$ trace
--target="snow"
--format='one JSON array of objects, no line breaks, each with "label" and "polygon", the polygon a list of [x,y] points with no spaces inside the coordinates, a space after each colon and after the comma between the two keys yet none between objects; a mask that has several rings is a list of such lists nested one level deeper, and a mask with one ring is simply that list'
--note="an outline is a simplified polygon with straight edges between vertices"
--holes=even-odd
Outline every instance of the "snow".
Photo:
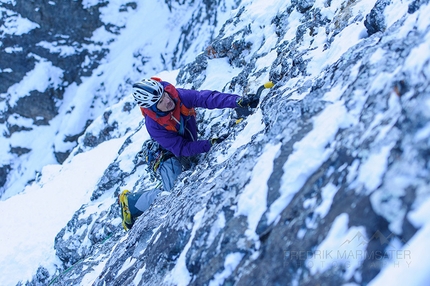
[{"label": "snow", "polygon": [[384,12],[384,14],[386,21],[387,29],[406,14],[408,10],[409,4],[407,1],[400,1],[398,2],[393,2],[388,5]]},{"label": "snow", "polygon": [[396,257],[368,284],[372,286],[389,285],[409,285],[413,286],[430,285],[430,273],[428,270],[428,258],[430,254],[430,250],[428,247],[428,239],[430,236],[430,225],[427,215],[426,223],[402,249],[398,250]]},{"label": "snow", "polygon": [[226,221],[225,217],[224,212],[220,212],[217,217],[217,218],[212,227],[208,236],[207,240],[207,244],[210,246],[220,231],[224,228]]},{"label": "snow", "polygon": [[351,121],[351,117],[347,113],[341,100],[325,108],[325,110],[314,120],[314,129],[299,142],[294,145],[294,153],[290,155],[287,161],[283,166],[284,174],[281,180],[281,186],[280,190],[281,196],[271,206],[267,215],[269,224],[275,221],[280,212],[284,209],[306,181],[309,176],[332,154],[332,148],[328,147],[333,140],[339,128],[348,126]]},{"label": "snow", "polygon": [[[0,7],[0,12],[9,15],[9,16],[5,22],[2,21],[2,25],[0,27],[0,35],[12,35],[19,36],[27,33],[34,29],[39,28],[41,27],[36,23],[32,22],[18,14],[16,16],[14,12],[9,10],[2,7]],[[1,43],[0,46],[2,45]]]},{"label": "snow", "polygon": [[252,172],[251,179],[249,183],[245,187],[244,191],[239,195],[236,215],[243,215],[247,217],[248,225],[248,229],[245,233],[252,239],[259,239],[255,233],[257,225],[261,217],[266,210],[266,202],[268,186],[267,182],[273,170],[273,161],[277,156],[281,145],[280,143],[276,145],[267,145],[258,160]]},{"label": "snow", "polygon": [[212,90],[220,90],[220,83],[226,83],[230,81],[234,77],[238,75],[242,70],[238,68],[233,68],[228,62],[228,58],[221,58],[217,59],[212,59],[208,60],[208,66],[206,72],[206,78],[201,88],[201,89]]},{"label": "snow", "polygon": [[[312,75],[312,76],[316,76],[322,72],[327,66],[331,65],[337,61],[347,50],[358,43],[361,39],[361,33],[362,29],[363,29],[361,25],[350,25],[343,30],[339,34],[335,36],[333,43],[331,43],[330,48],[324,51],[323,41],[321,39],[319,46],[314,51],[310,52],[308,57],[305,58],[312,59],[308,67],[308,69]],[[325,34],[323,30],[319,33],[325,38]]]},{"label": "snow", "polygon": [[136,275],[135,279],[133,281],[134,284],[137,285],[138,285],[138,284],[140,281],[143,275],[146,270],[146,265],[144,265],[138,272]]},{"label": "snow", "polygon": [[118,272],[118,275],[120,275],[130,267],[137,261],[135,258],[131,257],[130,258],[126,260],[124,264],[123,264],[121,268]]},{"label": "snow", "polygon": [[368,193],[372,192],[379,186],[382,181],[382,177],[385,171],[392,146],[385,146],[377,153],[372,153],[367,159],[360,167],[359,174],[357,180],[357,182],[363,183],[366,188]]},{"label": "snow", "polygon": [[[8,153],[10,146],[15,147],[25,147],[32,150],[32,153],[21,156],[19,165],[22,172],[21,174],[15,174],[11,182],[2,197],[3,200],[17,193],[17,189],[22,190],[24,185],[34,177],[34,173],[39,170],[44,166],[56,162],[51,152],[45,154],[41,150],[46,150],[55,135],[55,129],[48,126],[41,126],[36,130],[32,130],[14,133],[6,141],[4,137],[0,137],[0,143],[2,155],[2,160],[3,165],[16,160],[15,156]],[[31,90],[45,91],[49,87],[59,85],[64,72],[57,67],[53,66],[51,62],[42,59],[36,63],[35,69],[29,72],[22,81],[14,85],[9,88],[10,103],[15,104],[18,99],[23,96],[30,95]],[[16,115],[9,118],[8,123],[17,125],[31,127],[31,120]],[[29,161],[31,155],[31,163]],[[54,127],[56,122],[53,122]]]},{"label": "snow", "polygon": [[227,160],[237,150],[251,141],[252,137],[263,130],[265,126],[262,120],[262,113],[260,109],[255,112],[255,113],[248,117],[246,121],[246,125],[244,129],[235,139],[232,144],[228,149],[226,155],[220,154],[217,159],[217,163],[219,164]]},{"label": "snow", "polygon": [[83,277],[82,281],[82,285],[93,285],[94,282],[97,278],[99,274],[100,273],[101,273],[107,261],[107,259],[105,259],[105,260],[95,267],[92,272],[90,272]]},{"label": "snow", "polygon": [[[356,269],[361,265],[361,261],[366,257],[366,253],[367,239],[365,235],[366,231],[364,227],[348,227],[349,216],[344,213],[338,216],[333,223],[326,237],[316,250],[312,254],[306,253],[306,255],[310,258],[305,261],[312,274],[319,272],[323,272],[332,267],[343,265],[346,269],[344,276],[346,280],[350,279],[353,275]],[[297,256],[303,253],[292,253]]]},{"label": "snow", "polygon": [[60,45],[57,43],[54,44],[49,42],[43,41],[41,43],[40,41],[37,45],[49,50],[51,54],[52,53],[58,53],[60,57],[64,57],[75,54],[76,52],[76,47],[63,45]]},{"label": "snow", "polygon": [[[130,88],[128,83],[155,74],[175,85],[179,69],[168,70],[170,63],[162,63],[159,59],[162,53],[170,54],[177,48],[173,45],[180,36],[180,26],[191,16],[190,7],[173,4],[177,14],[171,15],[163,0],[140,2],[137,9],[119,13],[118,9],[125,1],[111,1],[101,10],[104,21],[126,26],[117,37],[102,27],[94,33],[93,39],[109,45],[110,53],[91,77],[81,78],[82,83],[68,85],[59,110],[60,115],[50,122],[50,126],[40,127],[36,130],[16,133],[6,140],[2,137],[0,141],[1,162],[17,164],[23,173],[14,175],[0,204],[0,285],[15,285],[19,281],[31,280],[39,266],[46,267],[53,275],[56,265],[61,265],[53,247],[55,237],[83,204],[98,204],[102,201],[90,202],[90,197],[107,166],[117,158],[123,171],[130,171],[134,166],[131,160],[149,136],[144,128],[131,136],[131,143],[120,156],[118,152],[129,134],[140,126],[142,118],[137,107],[127,114],[120,112],[124,102],[132,102],[131,94],[124,96],[122,91]],[[239,194],[236,213],[247,217],[248,227],[247,234],[249,239],[257,239],[255,229],[265,212],[269,223],[275,223],[280,214],[310,176],[333,154],[332,143],[339,129],[347,127],[359,117],[368,96],[362,91],[356,90],[354,109],[348,111],[341,97],[347,87],[338,84],[322,98],[330,105],[313,121],[313,130],[295,144],[293,152],[283,166],[284,174],[281,181],[280,196],[270,207],[266,207],[267,183],[273,170],[273,163],[279,154],[281,144],[266,145],[252,170],[249,182]],[[302,13],[294,10],[285,24],[286,34],[281,40],[275,35],[272,23],[273,15],[291,5],[291,1],[258,1],[248,0],[241,3],[248,13],[237,23],[230,23],[225,28],[225,36],[233,35],[251,22],[253,49],[267,54],[256,61],[255,70],[262,70],[269,67],[277,57],[276,43],[295,40],[297,26],[301,25]],[[404,254],[411,253],[414,262],[406,267],[395,267],[403,261],[393,259],[370,285],[430,285],[430,277],[428,269],[430,226],[430,200],[426,200],[406,217],[420,230],[402,250]],[[313,274],[324,271],[335,265],[346,265],[345,278],[353,276],[363,256],[323,255],[332,250],[344,252],[365,251],[365,229],[360,226],[348,227],[349,216],[343,212],[335,219],[326,237],[306,261]],[[329,36],[323,29],[318,30],[314,39],[305,35],[303,49],[313,48],[303,58],[309,61],[307,79],[313,79],[338,60],[349,48],[363,41],[363,18],[361,22],[353,23],[334,36],[330,49],[323,50]],[[379,152],[370,153],[362,163],[357,160],[349,167],[347,181],[354,185],[363,184],[368,193],[375,192],[371,198],[374,202],[386,199],[377,189],[383,180],[393,146],[381,144]],[[83,130],[88,119],[94,120],[88,131],[103,129],[104,120],[100,114],[107,110],[113,111],[108,123],[120,122],[115,138],[71,157],[62,165],[57,165],[51,151],[69,151],[70,145],[64,141],[66,136],[78,134]],[[12,86],[1,98],[9,96],[12,104],[32,90],[44,91],[49,87],[61,86],[64,72],[46,59],[37,58],[36,66],[18,83]],[[224,154],[219,153],[216,164],[225,162],[245,146],[258,140],[265,127],[262,110],[258,109],[242,123],[245,127],[233,140]],[[225,89],[232,78],[240,74],[244,69],[231,66],[226,58],[209,59],[202,89]],[[204,218],[205,211],[201,210],[194,215],[191,235],[175,266],[166,278],[165,282],[180,285],[188,285],[192,278],[186,266],[186,256],[195,235]],[[22,35],[40,26],[16,14],[0,27],[0,35]],[[222,285],[244,258],[243,253],[230,253],[225,257],[224,270],[215,274],[209,285]],[[421,59],[430,52],[428,35],[421,45],[414,48],[405,61],[405,70],[418,70],[428,63]],[[322,219],[326,217],[339,188],[330,183],[321,189],[321,203],[314,210]],[[421,9],[405,21],[404,33],[410,32],[412,26],[420,30],[428,29],[430,5],[423,5]],[[386,10],[387,26],[394,25],[405,14],[410,1],[392,1]],[[400,100],[392,94],[389,104],[391,120],[375,139],[378,143],[392,128],[401,111]],[[201,35],[212,32],[207,26],[195,41],[190,53],[185,55],[178,66],[191,61],[207,46],[207,38]],[[323,16],[332,19],[337,9],[341,9],[344,0],[333,1],[330,7],[324,7],[327,1],[317,0],[314,6],[320,8]],[[226,223],[225,214],[220,212],[208,235],[207,244],[212,243]],[[38,45],[64,56],[77,52],[74,48],[41,41]],[[356,14],[366,15],[375,4],[376,0],[362,0],[349,7]],[[369,86],[369,90],[385,90],[394,72],[383,74]],[[33,153],[17,158],[7,153],[11,145],[30,148]],[[398,217],[405,217],[396,200],[391,206],[398,211],[390,227],[397,233],[401,233]],[[32,127],[32,120],[18,116],[9,117],[8,124]],[[430,123],[425,123],[415,137],[414,141],[427,140],[430,134]],[[82,281],[91,285],[103,268],[105,261]],[[135,67],[141,67],[135,58],[136,53],[145,55],[149,63],[140,73]],[[362,141],[372,136],[372,127],[388,121],[378,114]],[[227,11],[219,17],[217,29],[239,10]],[[251,88],[269,79],[268,71],[263,73],[251,83]],[[373,55],[369,63],[376,63],[385,56],[385,50],[379,49]],[[138,178],[138,173],[124,183],[123,188],[132,188]],[[299,82],[299,78],[291,80],[278,90],[293,88]],[[36,171],[42,171],[39,179],[24,188]],[[99,0],[85,0],[82,4],[85,8],[97,5]],[[307,94],[292,93],[290,100],[302,100]],[[356,79],[361,64],[359,61],[349,79]],[[138,284],[145,270],[145,266],[137,273],[134,283]],[[305,201],[306,208],[316,205],[316,198]],[[136,261],[130,259],[120,271],[124,271]],[[296,236],[304,237],[307,230],[301,229]],[[417,74],[416,81],[422,81],[426,75]],[[89,45],[82,47],[92,50],[98,48]],[[159,232],[153,242],[163,238]],[[12,12],[0,7],[2,14]],[[8,47],[6,51],[15,52],[15,47]],[[1,110],[6,109],[5,103],[0,102]],[[55,146],[49,144],[55,137]],[[114,102],[117,98],[118,104],[104,104]],[[0,72],[11,72],[5,69]]]},{"label": "snow", "polygon": [[[36,139],[37,143],[31,143],[32,153],[42,154],[43,158],[32,158],[30,163],[25,156],[18,157],[8,154],[10,142],[0,137],[1,159],[3,164],[13,164],[16,169],[22,169],[21,173],[10,178],[6,185],[6,191],[1,200],[6,199],[22,191],[26,183],[32,179],[35,173],[45,165],[57,163],[54,156],[45,154],[44,150],[50,145],[47,141],[54,137],[55,144],[54,149],[57,153],[69,150],[72,144],[63,140],[68,136],[79,134],[84,130],[87,120],[96,119],[107,107],[102,103],[118,96],[115,91],[131,87],[127,84],[124,88],[126,80],[137,80],[145,75],[136,76],[130,69],[134,64],[134,53],[144,47],[145,54],[152,55],[158,59],[150,62],[158,63],[159,51],[164,50],[170,37],[159,37],[158,35],[165,32],[170,19],[164,15],[169,15],[167,6],[152,2],[146,2],[142,5],[138,5],[138,9],[118,14],[118,8],[124,1],[110,1],[110,5],[105,6],[101,11],[103,19],[119,25],[127,18],[128,29],[124,30],[110,46],[110,52],[106,61],[97,68],[92,77],[81,78],[82,82],[78,87],[74,84],[67,87],[60,109],[60,114],[50,122],[51,128],[43,133],[43,137],[38,138],[39,130],[32,132],[21,132],[20,138],[25,134],[25,138],[14,139],[15,133],[10,140],[15,140],[13,146],[27,147],[29,141]],[[45,59],[38,58],[35,68],[26,75],[22,81],[10,87],[7,93],[12,104],[32,90],[44,91],[49,87],[55,88],[62,85],[63,71]],[[112,40],[112,36],[102,26],[93,36],[93,41],[99,41],[106,44]],[[156,19],[160,24],[157,29],[146,29],[145,38],[150,39],[145,41],[136,41],[134,45],[130,43],[130,39],[138,39],[142,37],[142,26],[150,26]],[[172,37],[179,37],[181,23],[177,22],[175,29],[169,29]],[[56,49],[65,54],[69,53],[63,47],[50,45],[50,49]],[[154,70],[162,70],[166,67],[158,65],[147,69]],[[90,1],[84,5],[93,6],[97,1]],[[1,109],[6,109],[5,103],[0,103]],[[83,48],[94,49],[90,44]],[[94,96],[99,98],[99,102],[94,102]],[[154,44],[152,38],[159,39]],[[40,45],[48,47],[43,41]],[[133,118],[142,119],[140,115]],[[1,94],[2,99],[7,94]],[[134,114],[139,113],[136,108]],[[164,19],[161,23],[158,19]],[[168,77],[173,78],[174,74]],[[49,154],[54,153],[50,150]]]},{"label": "snow", "polygon": [[315,209],[315,213],[320,215],[322,219],[326,216],[329,211],[333,201],[333,199],[339,189],[336,186],[332,184],[328,184],[322,188],[321,193],[322,201],[320,205]]},{"label": "snow", "polygon": [[[2,256],[0,264],[1,273],[0,278],[0,285],[11,285],[17,283],[17,278],[31,280],[39,265],[33,263],[38,260],[46,269],[53,271],[52,266],[60,263],[53,247],[53,239],[72,217],[76,210],[80,208],[82,204],[88,203],[95,186],[104,171],[117,155],[109,150],[118,150],[123,142],[122,138],[105,142],[92,150],[75,156],[70,163],[63,166],[59,165],[48,165],[43,168],[42,175],[39,181],[27,187],[23,193],[12,197],[5,201],[0,201],[0,208],[4,215],[0,216],[0,226],[1,230],[0,243],[0,249]],[[26,254],[17,256],[17,251]]]},{"label": "snow", "polygon": [[295,9],[294,9],[290,15],[288,19],[287,27],[287,34],[286,32],[282,41],[290,41],[294,39],[296,35],[296,27],[298,27],[301,23],[300,19],[302,14]]},{"label": "snow", "polygon": [[188,285],[191,279],[191,276],[186,266],[186,256],[187,252],[190,247],[196,233],[196,232],[200,225],[203,217],[205,213],[205,208],[195,214],[193,218],[193,226],[190,237],[187,244],[184,248],[179,257],[174,267],[166,277],[164,282],[169,283],[174,285],[183,286]]},{"label": "snow", "polygon": [[63,71],[59,68],[52,65],[52,63],[44,59],[39,59],[34,69],[28,73],[24,77],[22,81],[14,85],[9,88],[8,92],[11,96],[10,101],[13,106],[19,98],[26,95],[30,95],[30,91],[35,90],[42,92],[46,90],[50,86],[56,86],[61,84],[61,80],[63,76]]},{"label": "snow", "polygon": [[213,286],[224,285],[224,283],[225,279],[229,277],[233,272],[236,268],[244,256],[244,254],[242,253],[231,253],[226,256],[224,264],[224,269],[221,273],[217,273],[214,275],[214,279],[209,282],[209,286]]},{"label": "snow", "polygon": [[99,0],[83,0],[82,3],[82,4],[84,8],[88,8],[96,5],[99,3]]},{"label": "snow", "polygon": [[427,123],[423,128],[418,131],[414,139],[415,139],[416,143],[418,141],[424,140],[430,137],[430,123]]},{"label": "snow", "polygon": [[426,224],[427,221],[430,216],[430,199],[428,199],[423,202],[422,202],[420,206],[415,209],[408,214],[408,218],[411,222],[416,228],[419,228]]}]

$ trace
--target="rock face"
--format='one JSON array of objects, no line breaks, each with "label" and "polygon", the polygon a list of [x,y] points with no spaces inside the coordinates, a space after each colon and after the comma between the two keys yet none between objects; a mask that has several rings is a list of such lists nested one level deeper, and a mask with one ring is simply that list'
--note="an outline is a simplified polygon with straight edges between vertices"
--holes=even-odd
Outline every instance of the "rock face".
[{"label": "rock face", "polygon": [[[100,15],[99,8],[106,4],[99,4],[88,8],[84,8],[81,1],[74,1],[67,3],[58,3],[42,1],[16,1],[16,5],[3,3],[1,5],[5,8],[37,24],[38,27],[23,35],[8,35],[2,38],[1,54],[4,59],[0,65],[2,70],[9,68],[13,70],[0,84],[0,93],[5,93],[9,87],[16,83],[20,82],[25,74],[33,69],[38,57],[46,58],[55,65],[66,71],[64,77],[64,81],[70,83],[78,81],[81,76],[90,75],[92,68],[82,69],[81,65],[84,61],[86,56],[94,58],[103,56],[103,53],[91,55],[90,51],[84,48],[83,44],[92,36],[93,31],[103,25],[99,17]],[[47,42],[67,46],[76,46],[77,49],[83,49],[81,53],[68,56],[64,56],[59,53],[53,53],[47,48],[40,45],[41,40]],[[5,51],[9,47],[20,47],[22,51],[12,53]]]},{"label": "rock face", "polygon": [[[226,120],[217,125],[210,125],[216,115],[202,110],[198,119],[201,133],[229,131],[230,137],[207,155],[200,157],[197,166],[181,175],[171,194],[158,197],[153,206],[140,217],[131,231],[125,234],[118,222],[118,206],[114,199],[103,203],[100,211],[85,213],[104,195],[110,194],[115,198],[125,181],[135,179],[136,170],[142,163],[134,156],[134,170],[121,170],[121,153],[108,169],[93,194],[93,202],[83,206],[64,229],[57,235],[55,248],[67,271],[59,270],[57,276],[51,278],[55,285],[80,285],[88,272],[99,271],[93,285],[236,285],[339,285],[349,283],[367,286],[390,261],[392,248],[408,251],[407,244],[420,228],[408,217],[429,195],[429,127],[430,63],[428,49],[430,30],[429,21],[417,28],[417,20],[428,16],[428,5],[422,1],[413,1],[394,22],[387,10],[394,3],[378,0],[370,11],[358,7],[360,1],[343,3],[338,7],[331,1],[325,1],[323,7],[316,7],[315,1],[298,1],[279,6],[269,22],[250,23],[247,11],[249,1],[225,24],[220,33],[195,61],[182,67],[177,78],[179,84],[199,88],[205,79],[209,60],[226,57],[231,66],[243,69],[231,82],[226,91],[245,90],[268,75],[277,85],[264,95],[255,114],[239,124]],[[79,147],[83,149],[93,147],[110,137],[119,127],[109,121],[109,111],[102,129],[87,131],[82,135]],[[331,58],[330,52],[348,45],[339,41],[356,26],[362,27],[361,40],[346,48],[338,58]],[[229,152],[246,128],[252,124],[263,124],[246,144],[238,146],[234,153]],[[135,181],[134,191],[154,186],[147,173]],[[36,285],[48,280],[46,270],[41,269],[29,285]],[[123,101],[118,108],[124,110],[132,103]],[[421,59],[415,55],[421,49],[426,50]],[[265,35],[259,44],[255,39],[256,35]],[[133,141],[131,134],[122,150]],[[253,205],[255,209],[243,208],[244,204]],[[229,117],[228,110],[220,115]],[[255,174],[264,169],[268,173]],[[261,62],[271,63],[262,67]]]},{"label": "rock face", "polygon": [[[63,163],[78,144],[77,139],[82,135],[93,120],[103,113],[105,108],[116,103],[129,94],[129,83],[120,78],[115,88],[107,89],[106,87],[114,84],[111,79],[103,79],[103,72],[98,71],[96,88],[82,91],[73,91],[75,86],[82,87],[84,79],[91,76],[108,54],[112,44],[121,36],[121,31],[125,28],[126,18],[134,13],[138,6],[136,2],[83,1],[79,0],[66,3],[51,1],[4,1],[0,3],[1,21],[2,26],[0,52],[0,125],[4,139],[26,136],[29,142],[35,141],[40,134],[38,129],[53,125],[58,129],[51,135],[52,139],[42,148],[35,148],[29,143],[25,146],[12,146],[1,154],[4,161],[0,162],[2,169],[9,170],[4,180],[0,180],[0,196],[8,197],[22,191],[29,182],[34,181],[34,174],[39,172],[44,164]],[[216,30],[219,25],[219,14],[226,13],[238,5],[234,0],[231,5],[224,0],[213,1],[165,1],[166,11],[191,11],[188,18],[178,19],[175,13],[162,15],[172,19],[182,32],[172,37],[161,37],[167,47],[162,53],[151,55],[142,47],[133,52],[132,69],[135,73],[136,79],[144,74],[153,74],[155,70],[175,69],[187,62],[192,61],[190,54],[194,55],[204,48],[195,43],[209,43],[215,36]],[[95,146],[106,140],[111,139],[114,123],[98,134],[86,134],[86,146]],[[45,73],[46,77],[28,85],[24,84],[36,71]],[[36,161],[42,156],[47,160],[39,166],[27,166],[26,159]],[[27,156],[20,156],[21,152],[16,152],[17,148],[25,148]],[[82,123],[73,125],[77,118],[87,118]],[[153,39],[142,38],[152,43]],[[110,17],[110,13],[115,13],[116,17]],[[58,126],[58,120],[64,123]]]},{"label": "rock face", "polygon": [[[53,1],[5,1],[0,4],[2,23],[7,28],[11,28],[16,32],[1,34],[0,59],[0,92],[1,96],[0,123],[4,125],[3,137],[9,138],[18,132],[36,131],[38,126],[48,126],[50,121],[55,118],[62,103],[65,90],[71,83],[81,84],[81,77],[91,75],[94,69],[99,65],[99,61],[106,55],[107,51],[101,44],[90,40],[94,31],[104,25],[100,19],[99,9],[107,4],[102,2],[94,6],[84,7],[81,1],[73,1],[65,3],[57,3]],[[24,91],[25,87],[23,80],[39,63],[49,63],[49,66],[62,71],[60,83],[51,77],[47,78],[46,88],[37,88],[33,90]],[[13,155],[8,158],[2,153],[2,158],[16,161],[9,166],[8,178],[0,181],[0,197],[6,189],[12,189],[14,175],[34,180],[34,173],[41,170],[28,170],[30,174],[23,175],[21,169],[27,169],[21,166],[19,160],[13,159],[14,149],[20,146],[12,146],[9,153]],[[8,123],[17,119],[32,120],[32,127]],[[56,153],[57,162],[61,163],[66,159],[71,150]],[[26,32],[19,31],[26,29],[27,23],[21,23],[15,19],[25,19],[33,24],[33,28]],[[15,188],[20,192],[24,187],[22,183]],[[32,141],[30,133],[27,137]],[[43,156],[50,157],[49,153]],[[41,151],[32,150],[37,153]]]}]

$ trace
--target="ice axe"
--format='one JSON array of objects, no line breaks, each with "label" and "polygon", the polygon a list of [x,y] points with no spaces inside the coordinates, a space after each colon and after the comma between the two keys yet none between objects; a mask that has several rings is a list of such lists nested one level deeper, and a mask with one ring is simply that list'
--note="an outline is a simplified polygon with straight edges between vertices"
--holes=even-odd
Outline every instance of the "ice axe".
[{"label": "ice axe", "polygon": [[[257,102],[257,105],[260,97],[260,96],[263,91],[263,90],[271,88],[275,85],[272,81],[268,81],[262,85],[258,88],[256,94],[252,95],[247,95],[247,101],[250,102]],[[236,124],[240,123],[243,119],[252,113],[251,107],[256,107],[249,104],[245,107],[246,106],[236,108],[236,112],[238,119],[236,120]],[[240,100],[238,103],[240,107]]]},{"label": "ice axe", "polygon": [[256,95],[256,97],[259,97],[264,89],[268,89],[273,87],[274,85],[275,84],[271,81],[269,81],[265,83],[258,88]]}]

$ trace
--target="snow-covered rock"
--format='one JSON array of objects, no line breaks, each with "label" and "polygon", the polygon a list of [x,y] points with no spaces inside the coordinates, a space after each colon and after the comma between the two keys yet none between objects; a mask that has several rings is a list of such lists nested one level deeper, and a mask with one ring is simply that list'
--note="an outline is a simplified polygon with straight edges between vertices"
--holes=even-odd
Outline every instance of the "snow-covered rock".
[{"label": "snow-covered rock", "polygon": [[[426,259],[429,222],[430,68],[430,6],[428,1],[299,1],[219,1],[160,1],[148,19],[163,11],[168,20],[158,25],[172,29],[170,36],[173,40],[155,44],[142,36],[143,45],[133,45],[141,13],[148,4],[115,2],[83,1],[84,9],[95,9],[110,20],[119,13],[131,13],[119,20],[113,41],[91,77],[67,85],[64,101],[81,105],[80,91],[89,91],[99,82],[98,90],[88,102],[105,101],[90,115],[77,114],[63,119],[81,117],[82,128],[62,165],[46,166],[23,193],[0,202],[0,209],[6,213],[21,203],[29,205],[36,195],[50,195],[32,210],[33,217],[18,215],[13,223],[38,226],[38,218],[50,217],[48,205],[57,204],[53,226],[40,225],[38,234],[45,230],[50,234],[33,242],[16,233],[1,234],[0,241],[9,241],[14,250],[23,246],[34,260],[26,259],[23,253],[2,248],[4,260],[0,262],[5,285],[74,285],[404,285],[427,285],[430,280]],[[154,188],[156,183],[137,154],[148,135],[139,112],[129,95],[129,83],[152,72],[184,88],[215,89],[242,94],[254,92],[264,82],[272,80],[276,85],[261,95],[260,103],[253,114],[238,123],[234,110],[198,110],[200,137],[207,138],[228,133],[226,140],[198,158],[198,164],[181,175],[171,193],[162,193],[128,233],[122,230],[117,197],[124,188],[133,191]],[[63,193],[70,203],[61,211],[61,202],[53,191],[60,181],[74,182]],[[106,80],[114,78],[108,68],[117,67],[121,42],[123,46],[121,61],[126,66],[118,70],[113,84]],[[0,220],[1,229],[11,229],[11,215]],[[59,101],[46,85],[42,98]],[[16,164],[3,164],[3,174],[13,173]],[[22,121],[17,134],[35,126]],[[9,176],[0,174],[0,179],[7,184]],[[19,266],[27,269],[23,274],[15,271]],[[60,108],[53,118],[62,117]]]}]

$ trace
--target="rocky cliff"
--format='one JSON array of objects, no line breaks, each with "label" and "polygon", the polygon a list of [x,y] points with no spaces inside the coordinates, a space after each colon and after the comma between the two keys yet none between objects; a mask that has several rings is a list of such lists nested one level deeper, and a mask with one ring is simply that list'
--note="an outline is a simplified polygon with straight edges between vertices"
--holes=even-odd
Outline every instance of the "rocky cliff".
[{"label": "rocky cliff", "polygon": [[[428,1],[280,1],[219,1],[202,1],[182,30],[180,40],[171,54],[170,68],[179,68],[176,74],[176,85],[196,89],[212,87],[241,94],[253,91],[260,84],[270,79],[276,85],[262,94],[260,104],[251,116],[236,124],[234,111],[215,111],[199,110],[198,121],[202,137],[229,132],[228,139],[200,157],[197,166],[181,175],[171,193],[159,196],[151,208],[144,213],[129,233],[121,229],[116,195],[126,187],[134,191],[156,186],[136,153],[141,143],[139,135],[144,129],[143,121],[129,129],[125,119],[135,105],[129,96],[106,108],[80,136],[70,156],[83,153],[112,138],[125,138],[124,143],[93,191],[91,201],[81,207],[55,239],[55,250],[63,263],[54,275],[41,266],[29,285],[254,285],[360,285],[387,283],[386,277],[393,268],[414,285],[425,285],[426,280],[414,280],[414,273],[427,252],[423,247],[427,222],[421,215],[429,200],[430,88],[430,6]],[[202,52],[191,62],[181,62],[192,41],[191,23],[201,23],[200,29],[215,24],[218,15],[210,12],[225,6],[234,7],[233,12],[224,14],[221,29],[208,38]],[[76,12],[95,16],[106,2]],[[172,13],[185,3],[166,1],[165,5]],[[69,76],[78,78],[84,71],[78,69]],[[78,29],[69,36],[85,37]],[[94,20],[87,24],[96,28],[101,22]],[[41,98],[57,98],[47,91]],[[20,12],[30,9],[15,5]],[[98,56],[105,54],[101,48]]]}]

